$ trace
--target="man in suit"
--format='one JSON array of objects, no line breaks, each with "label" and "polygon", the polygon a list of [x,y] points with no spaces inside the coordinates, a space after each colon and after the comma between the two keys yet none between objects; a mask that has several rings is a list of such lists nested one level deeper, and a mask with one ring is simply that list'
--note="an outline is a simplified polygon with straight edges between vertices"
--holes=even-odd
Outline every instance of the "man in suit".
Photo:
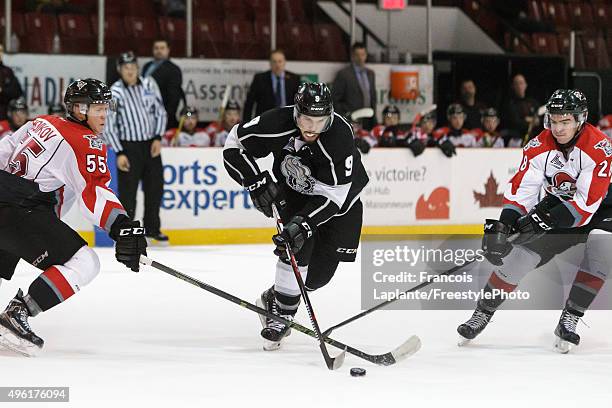
[{"label": "man in suit", "polygon": [[[249,89],[245,103],[243,118],[244,121],[249,121],[253,116],[257,116],[266,111],[275,108],[293,104],[294,96],[297,92],[300,83],[299,76],[291,72],[285,70],[286,60],[283,50],[278,49],[270,52],[270,70],[260,73],[255,74]],[[255,115],[252,114],[254,104],[255,106]]]},{"label": "man in suit", "polygon": [[[375,75],[373,71],[365,66],[367,58],[367,51],[364,44],[358,42],[353,45],[351,55],[352,63],[338,72],[334,81],[332,89],[332,94],[335,111],[345,116],[358,109],[363,108],[370,107],[376,111],[376,98]],[[363,124],[365,128],[370,129],[376,124],[376,115]]]},{"label": "man in suit", "polygon": [[159,39],[154,41],[153,46],[153,60],[144,65],[142,72],[144,78],[151,76],[157,83],[161,93],[164,106],[168,118],[167,129],[178,127],[178,122],[176,117],[176,113],[181,100],[185,105],[185,96],[182,87],[182,73],[180,68],[169,59],[170,49],[168,41],[164,39]]}]

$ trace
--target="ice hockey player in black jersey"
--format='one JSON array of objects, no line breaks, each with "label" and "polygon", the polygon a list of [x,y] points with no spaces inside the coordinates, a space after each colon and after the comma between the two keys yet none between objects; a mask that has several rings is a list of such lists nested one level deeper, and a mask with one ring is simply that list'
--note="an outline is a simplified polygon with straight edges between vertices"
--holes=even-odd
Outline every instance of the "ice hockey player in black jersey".
[{"label": "ice hockey player in black jersey", "polygon": [[[289,244],[296,256],[300,272],[308,290],[315,290],[327,284],[333,276],[340,262],[353,262],[356,257],[362,222],[362,204],[358,196],[369,180],[361,161],[360,154],[354,145],[351,125],[341,116],[334,112],[330,90],[324,83],[306,83],[301,86],[295,97],[295,105],[270,110],[246,123],[238,124],[230,131],[223,152],[225,167],[231,177],[247,189],[256,208],[268,217],[272,217],[272,203],[276,204],[285,223],[283,231],[273,237],[278,258],[274,285],[263,293],[257,303],[273,313],[292,321],[300,302],[300,291],[291,267],[284,253],[284,245]],[[277,349],[282,339],[291,333],[289,327],[272,320],[263,318],[261,335],[266,341],[263,349],[270,350]],[[254,159],[267,157],[271,152],[274,158],[273,171],[276,183],[268,171],[261,171]]]}]

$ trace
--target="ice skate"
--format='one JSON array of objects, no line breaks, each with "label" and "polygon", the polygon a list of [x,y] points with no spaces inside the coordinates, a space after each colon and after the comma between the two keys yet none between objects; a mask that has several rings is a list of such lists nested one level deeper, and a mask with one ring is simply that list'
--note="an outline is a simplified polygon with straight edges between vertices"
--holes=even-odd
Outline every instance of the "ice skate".
[{"label": "ice skate", "polygon": [[[271,351],[279,349],[281,344],[282,339],[290,335],[291,331],[290,327],[284,324],[268,318],[262,315],[259,315],[263,328],[260,334],[265,340],[263,348],[267,351]],[[275,299],[273,286],[262,293],[261,297],[256,301],[256,305],[276,315],[282,317],[290,321],[293,321],[294,315],[281,315]]]},{"label": "ice skate", "polygon": [[23,291],[20,289],[14,299],[12,299],[5,310],[0,316],[0,345],[19,353],[28,356],[33,356],[43,347],[44,341],[33,332],[28,322],[28,318],[30,315],[29,311],[23,299]]},{"label": "ice skate", "polygon": [[477,307],[468,321],[458,326],[457,331],[459,333],[460,337],[458,344],[460,346],[466,345],[483,331],[488,324],[493,314],[493,313],[478,307]]},{"label": "ice skate", "polygon": [[580,337],[576,332],[576,327],[579,320],[582,316],[568,309],[564,309],[560,317],[559,322],[554,332],[556,337],[554,345],[554,350],[560,353],[565,354],[569,352],[573,347],[579,345]]}]

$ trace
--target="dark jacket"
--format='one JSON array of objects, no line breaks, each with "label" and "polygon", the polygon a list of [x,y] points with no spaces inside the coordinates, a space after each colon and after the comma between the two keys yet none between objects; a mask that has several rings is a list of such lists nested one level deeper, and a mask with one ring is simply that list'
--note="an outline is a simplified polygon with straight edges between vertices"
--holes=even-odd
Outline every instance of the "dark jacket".
[{"label": "dark jacket", "polygon": [[11,68],[7,67],[0,60],[0,120],[3,120],[7,118],[7,106],[10,101],[23,95],[21,87]]},{"label": "dark jacket", "polygon": [[[352,63],[338,72],[334,81],[332,89],[332,94],[335,111],[343,115],[350,113],[360,108],[364,108],[362,91],[360,86]],[[375,73],[370,69],[366,68],[369,83],[371,107],[376,113],[376,106],[377,102],[376,98]]]},{"label": "dark jacket", "polygon": [[[275,104],[274,90],[270,70],[264,72],[255,74],[249,89],[245,103],[243,117],[243,121],[249,121],[253,116],[252,111],[255,104],[255,117],[266,111],[276,107]],[[300,84],[300,80],[298,75],[289,71],[285,71],[285,88],[286,104],[290,105],[294,103],[294,98]]]},{"label": "dark jacket", "polygon": [[[166,60],[158,66],[158,67],[151,75],[158,85],[160,90],[163,102],[168,118],[167,129],[179,127],[176,117],[177,110],[181,100],[185,104],[185,96],[182,87],[182,73],[180,68],[170,60]],[[145,73],[153,60],[144,65],[142,72]]]}]

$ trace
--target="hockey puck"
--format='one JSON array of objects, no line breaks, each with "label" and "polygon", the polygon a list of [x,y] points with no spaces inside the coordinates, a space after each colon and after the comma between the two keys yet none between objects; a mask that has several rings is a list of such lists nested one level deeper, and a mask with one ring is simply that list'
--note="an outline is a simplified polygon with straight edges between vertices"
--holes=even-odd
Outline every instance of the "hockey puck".
[{"label": "hockey puck", "polygon": [[366,370],[362,368],[351,368],[350,371],[350,375],[354,377],[361,377],[366,375]]}]

